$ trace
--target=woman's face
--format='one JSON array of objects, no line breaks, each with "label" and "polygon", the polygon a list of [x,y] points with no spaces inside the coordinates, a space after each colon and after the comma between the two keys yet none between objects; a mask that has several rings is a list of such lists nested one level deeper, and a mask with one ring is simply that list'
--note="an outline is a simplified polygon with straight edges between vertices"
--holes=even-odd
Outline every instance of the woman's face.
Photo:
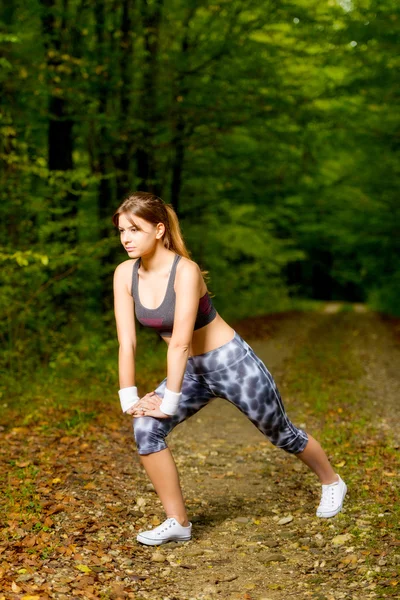
[{"label": "woman's face", "polygon": [[147,254],[153,252],[159,239],[161,239],[165,229],[162,223],[155,225],[135,215],[130,215],[122,214],[119,216],[118,227],[120,234],[120,239],[123,246],[127,252],[130,258],[137,258]]}]

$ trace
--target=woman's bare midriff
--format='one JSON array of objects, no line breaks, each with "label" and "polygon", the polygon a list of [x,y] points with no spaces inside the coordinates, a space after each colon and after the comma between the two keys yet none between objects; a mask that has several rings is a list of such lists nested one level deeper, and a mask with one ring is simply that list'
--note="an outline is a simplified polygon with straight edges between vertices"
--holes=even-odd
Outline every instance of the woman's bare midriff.
[{"label": "woman's bare midriff", "polygon": [[[189,351],[189,356],[194,356],[208,352],[217,348],[232,340],[234,336],[234,329],[227,324],[217,312],[215,319],[205,326],[199,329],[194,331]],[[172,338],[164,337],[162,338],[169,346],[170,339]]]}]

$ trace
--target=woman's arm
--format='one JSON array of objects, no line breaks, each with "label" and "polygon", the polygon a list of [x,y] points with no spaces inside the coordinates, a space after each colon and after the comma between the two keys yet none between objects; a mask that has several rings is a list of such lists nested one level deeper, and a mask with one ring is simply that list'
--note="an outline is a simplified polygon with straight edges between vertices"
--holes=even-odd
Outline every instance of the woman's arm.
[{"label": "woman's arm", "polygon": [[180,270],[175,283],[176,301],[173,330],[168,348],[167,357],[167,388],[173,392],[180,393],[190,348],[198,309],[202,278],[201,271],[196,263],[185,261]]},{"label": "woman's arm", "polygon": [[118,360],[119,376],[119,382],[121,390],[126,390],[131,389],[131,391],[121,393],[125,397],[131,395],[135,386],[135,363],[136,341],[136,334],[134,312],[134,302],[129,290],[128,284],[132,273],[132,261],[125,261],[116,268],[114,275],[114,308],[119,346],[119,356]]},{"label": "woman's arm", "polygon": [[149,393],[140,400],[138,407],[144,409],[142,414],[159,418],[165,418],[177,412],[181,393],[181,388],[190,348],[197,314],[202,280],[201,272],[197,264],[185,260],[177,271],[175,283],[176,300],[173,330],[167,353],[167,381],[163,399],[154,392]]}]

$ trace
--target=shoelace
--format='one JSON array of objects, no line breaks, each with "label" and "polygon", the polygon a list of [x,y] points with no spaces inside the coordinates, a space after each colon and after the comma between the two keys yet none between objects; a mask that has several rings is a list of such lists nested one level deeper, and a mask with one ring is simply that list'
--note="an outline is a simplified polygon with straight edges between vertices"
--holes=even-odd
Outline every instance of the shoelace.
[{"label": "shoelace", "polygon": [[[157,534],[160,535],[160,534],[165,532],[166,531],[170,528],[171,528],[173,523],[174,519],[171,518],[166,520],[170,524],[168,525],[159,531],[157,531]],[[161,526],[162,525],[158,526],[161,527]]]},{"label": "shoelace", "polygon": [[335,493],[335,489],[333,488],[337,487],[337,484],[332,484],[330,485],[323,485],[322,488],[322,495],[321,499],[320,506],[333,506],[334,502]]}]

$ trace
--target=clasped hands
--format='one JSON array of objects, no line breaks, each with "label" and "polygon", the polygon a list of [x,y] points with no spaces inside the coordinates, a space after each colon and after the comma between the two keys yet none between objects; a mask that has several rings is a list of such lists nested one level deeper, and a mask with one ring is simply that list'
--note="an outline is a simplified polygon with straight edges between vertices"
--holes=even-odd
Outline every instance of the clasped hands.
[{"label": "clasped hands", "polygon": [[157,418],[169,418],[169,416],[162,412],[159,407],[160,407],[162,400],[155,392],[150,392],[141,398],[136,404],[126,411],[126,413],[131,415],[134,417],[149,416]]}]

